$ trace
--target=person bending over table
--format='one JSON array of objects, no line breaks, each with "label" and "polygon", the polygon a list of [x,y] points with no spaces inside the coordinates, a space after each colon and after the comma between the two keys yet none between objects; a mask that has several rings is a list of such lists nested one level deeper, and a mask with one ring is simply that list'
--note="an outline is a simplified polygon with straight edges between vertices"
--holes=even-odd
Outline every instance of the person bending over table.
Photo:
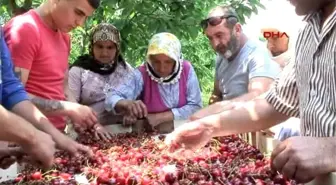
[{"label": "person bending over table", "polygon": [[105,109],[104,104],[107,92],[116,87],[127,80],[128,75],[133,69],[124,59],[121,54],[120,46],[121,42],[121,38],[118,29],[111,24],[101,23],[95,27],[91,34],[89,50],[90,53],[79,57],[72,65],[69,71],[69,87],[78,103],[91,107],[97,114],[99,123],[94,126],[94,129],[97,137],[104,139],[110,139],[110,134],[103,126],[105,125],[116,124],[123,121],[123,117],[120,115],[116,115],[111,112],[107,112]]},{"label": "person bending over table", "polygon": [[[51,167],[53,161],[55,150],[55,143],[52,137],[48,134],[39,130],[33,126],[33,122],[38,122],[38,120],[42,120],[42,122],[49,124],[47,119],[29,100],[28,95],[20,81],[15,76],[13,69],[13,65],[10,53],[3,37],[2,29],[0,26],[0,66],[1,64],[0,73],[1,76],[0,81],[0,128],[0,141],[3,141],[13,142],[19,145],[19,147],[8,147],[8,143],[4,142],[0,147],[0,168],[6,169],[14,163],[17,159],[18,155],[22,156],[24,153],[29,155],[40,162],[46,167]],[[74,151],[79,145],[75,144],[75,142],[70,141],[65,143],[74,149],[71,150]],[[59,137],[60,140],[67,141],[65,137]]]},{"label": "person bending over table", "polygon": [[201,93],[197,76],[190,62],[183,59],[181,51],[181,44],[178,38],[173,34],[164,32],[154,35],[149,42],[146,61],[129,75],[128,80],[120,85],[109,93],[105,103],[108,111],[114,110],[125,115],[125,123],[129,124],[133,124],[139,119],[146,118],[152,127],[156,127],[162,124],[161,128],[166,127],[162,130],[171,131],[173,128],[173,120],[185,120],[202,107]]}]

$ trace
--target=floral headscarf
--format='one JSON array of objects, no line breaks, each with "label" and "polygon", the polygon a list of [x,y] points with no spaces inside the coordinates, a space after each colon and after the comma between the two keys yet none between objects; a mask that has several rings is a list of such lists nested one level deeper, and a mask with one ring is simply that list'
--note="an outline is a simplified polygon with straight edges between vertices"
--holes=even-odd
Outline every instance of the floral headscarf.
[{"label": "floral headscarf", "polygon": [[[90,55],[84,55],[79,57],[74,63],[71,67],[74,66],[78,66],[83,68],[103,75],[107,75],[113,73],[119,63],[123,65],[126,69],[126,63],[121,54],[120,49],[121,36],[117,28],[111,24],[105,23],[100,23],[93,29],[90,36],[90,40],[89,49]],[[114,60],[115,61],[108,64],[104,64],[96,60],[93,56],[93,45],[98,41],[111,41],[116,44],[117,51]]]},{"label": "floral headscarf", "polygon": [[116,44],[117,48],[117,52],[119,52],[120,48],[120,43],[121,37],[119,32],[117,28],[111,24],[105,23],[100,23],[92,30],[91,35],[90,52],[93,52],[93,45],[98,41],[111,41]]},{"label": "floral headscarf", "polygon": [[[149,42],[147,53],[147,58],[146,67],[147,71],[151,78],[153,80],[161,84],[173,84],[177,82],[178,82],[182,72],[182,62],[183,62],[181,50],[181,44],[178,38],[174,35],[170,33],[164,32],[163,33],[159,33],[153,36]],[[166,77],[160,77],[156,75],[151,63],[150,59],[150,55],[155,55],[157,54],[164,54],[171,58],[176,62],[175,65],[173,73],[170,76]]]}]

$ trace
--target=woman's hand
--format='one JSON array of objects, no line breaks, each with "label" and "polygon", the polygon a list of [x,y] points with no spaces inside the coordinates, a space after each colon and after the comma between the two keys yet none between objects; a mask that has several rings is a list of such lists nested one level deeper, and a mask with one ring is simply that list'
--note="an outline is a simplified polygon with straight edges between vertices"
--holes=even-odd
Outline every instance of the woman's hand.
[{"label": "woman's hand", "polygon": [[100,124],[96,124],[94,127],[95,137],[98,139],[103,139],[104,141],[108,141],[112,139],[112,133],[111,133],[105,128]]},{"label": "woman's hand", "polygon": [[143,118],[147,117],[148,111],[147,113],[147,109],[144,103],[140,100],[133,101],[131,100],[120,100],[117,104],[116,106],[121,106],[126,111],[126,115],[127,115],[138,118]]},{"label": "woman's hand", "polygon": [[158,115],[159,114],[148,114],[147,119],[149,124],[149,126],[150,124],[153,129],[161,123],[160,118]]},{"label": "woman's hand", "polygon": [[129,115],[125,115],[123,118],[123,125],[125,126],[129,126],[135,124],[137,120],[137,118]]}]

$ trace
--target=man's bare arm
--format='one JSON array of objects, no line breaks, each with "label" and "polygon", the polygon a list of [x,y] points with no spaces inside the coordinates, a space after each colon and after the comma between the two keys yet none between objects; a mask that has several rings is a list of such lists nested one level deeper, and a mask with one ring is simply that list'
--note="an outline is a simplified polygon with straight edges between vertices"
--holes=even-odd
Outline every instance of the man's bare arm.
[{"label": "man's bare arm", "polygon": [[17,78],[19,78],[24,86],[25,86],[29,76],[30,70],[24,69],[25,68],[15,67],[14,71]]},{"label": "man's bare arm", "polygon": [[267,102],[264,98],[260,97],[248,102],[245,102],[240,105],[235,106],[233,109],[216,114],[205,117],[197,121],[199,121],[206,125],[209,129],[213,131],[213,136],[220,136],[233,134],[237,134],[251,132],[262,130],[273,126],[289,118],[283,114],[282,114],[275,110],[273,106]]},{"label": "man's bare arm", "polygon": [[32,140],[37,130],[34,126],[29,123],[24,119],[22,117],[18,116],[11,112],[6,110],[3,106],[0,106],[0,123],[1,127],[0,132],[0,140],[3,141],[7,141],[17,143],[22,145],[26,144]]},{"label": "man's bare arm", "polygon": [[212,94],[209,100],[209,105],[213,104],[217,102],[222,101],[222,95],[219,88],[219,81],[217,80],[215,80],[213,93]]},{"label": "man's bare arm", "polygon": [[274,80],[270,78],[264,77],[255,77],[257,78],[252,78],[249,83],[248,89],[248,93],[242,95],[238,97],[231,100],[229,101],[232,102],[243,102],[251,100],[255,98],[268,91],[270,87]]},{"label": "man's bare arm", "polygon": [[197,112],[193,115],[192,115],[190,119],[192,120],[196,120],[210,115],[219,113],[233,108],[235,102],[243,102],[251,100],[257,97],[266,92],[269,88],[273,81],[273,79],[264,77],[257,77],[252,79],[251,78],[248,89],[248,93],[245,94],[231,100],[225,101],[217,102]]},{"label": "man's bare arm", "polygon": [[29,93],[30,94],[28,94],[32,103],[42,112],[47,115],[67,115],[65,106],[66,102],[65,101],[55,100],[50,100],[46,99],[33,95]]},{"label": "man's bare arm", "polygon": [[54,138],[56,138],[60,133],[38,109],[29,101],[23,101],[17,104],[12,108],[12,112],[16,113],[16,114],[21,116],[33,124],[36,128],[49,134]]},{"label": "man's bare arm", "polygon": [[[68,101],[55,100],[51,100],[40,97],[30,94],[29,95],[30,99],[33,104],[42,112],[46,115],[55,115],[68,116],[73,122],[78,124],[91,126],[98,122],[97,117],[94,111],[90,108],[89,107],[80,105],[80,104]],[[28,70],[21,68],[15,67],[15,71],[18,76],[21,80],[24,85],[25,85],[28,79],[29,74],[29,70]]]},{"label": "man's bare arm", "polygon": [[77,103],[76,99],[73,94],[69,87],[69,70],[67,70],[64,81],[64,90],[66,98],[66,100],[71,102],[75,102]]},{"label": "man's bare arm", "polygon": [[[33,104],[41,111],[45,114],[47,115],[60,114],[65,114],[65,103],[64,101],[56,100],[51,100],[40,97],[30,94],[29,95],[30,99]],[[16,76],[20,79],[24,86],[27,83],[30,71],[26,69],[17,67],[15,67],[15,72]]]}]

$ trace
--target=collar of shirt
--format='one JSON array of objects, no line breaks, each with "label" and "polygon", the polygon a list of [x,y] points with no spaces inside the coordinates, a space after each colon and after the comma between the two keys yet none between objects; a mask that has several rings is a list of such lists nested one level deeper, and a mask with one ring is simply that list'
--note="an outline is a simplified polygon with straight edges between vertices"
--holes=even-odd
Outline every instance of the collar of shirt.
[{"label": "collar of shirt", "polygon": [[318,43],[322,42],[326,35],[328,35],[328,34],[336,23],[336,10],[334,10],[330,16],[326,19],[323,25],[321,23],[322,19],[321,16],[322,12],[320,11],[312,13],[306,16],[304,19],[309,25],[313,27],[314,33],[314,38],[317,43]]}]

